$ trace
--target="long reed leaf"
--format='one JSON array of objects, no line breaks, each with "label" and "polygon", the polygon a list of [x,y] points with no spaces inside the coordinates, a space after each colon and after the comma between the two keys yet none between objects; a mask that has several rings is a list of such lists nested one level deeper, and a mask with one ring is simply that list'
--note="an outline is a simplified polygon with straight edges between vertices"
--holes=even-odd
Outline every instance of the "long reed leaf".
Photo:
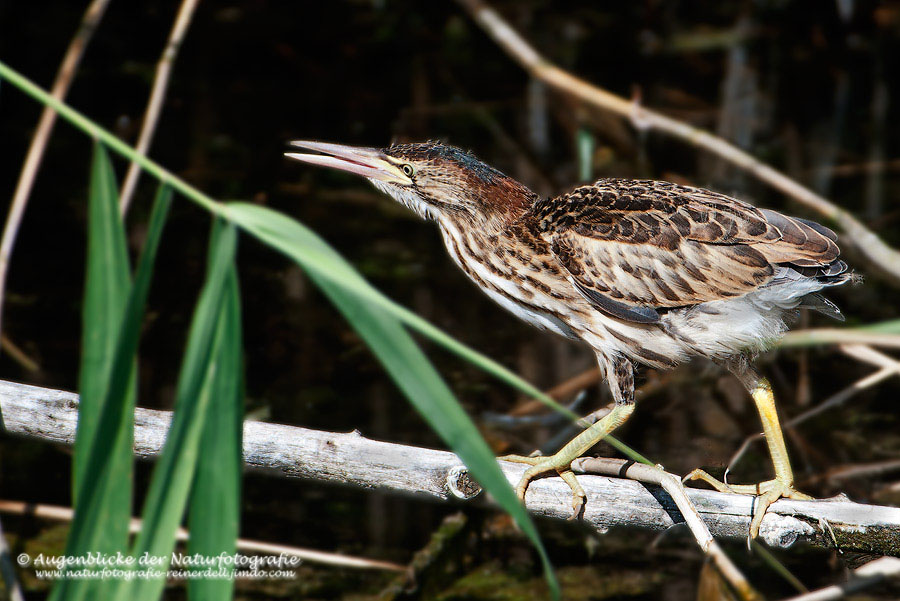
[{"label": "long reed leaf", "polygon": [[310,229],[287,216],[262,206],[235,202],[226,204],[225,217],[261,240],[292,258],[308,271],[336,284],[377,306],[430,339],[497,378],[539,400],[548,406],[572,419],[577,419],[577,415],[561,406],[538,389],[495,361],[458,341],[416,314],[386,297],[365,280],[347,261]]},{"label": "long reed leaf", "polygon": [[[86,268],[82,318],[82,348],[79,375],[79,391],[80,401],[74,453],[72,463],[72,494],[74,507],[79,507],[78,490],[84,479],[91,447],[97,439],[97,429],[108,389],[121,324],[131,283],[130,268],[124,227],[117,208],[118,189],[114,172],[108,154],[100,143],[95,143],[91,165],[88,193],[88,223]],[[88,550],[104,554],[112,554],[127,547],[132,494],[132,436],[120,436],[114,449],[110,447],[110,457],[116,463],[109,468],[119,476],[123,485],[110,490],[106,505],[108,509],[105,525],[96,532],[95,547]],[[79,586],[87,597],[101,594],[106,586],[103,582],[87,580]],[[136,378],[133,361],[130,367],[131,378]],[[133,397],[135,387],[129,387],[128,396]],[[124,402],[134,404],[134,398],[126,398]]]},{"label": "long reed leaf", "polygon": [[[211,402],[207,405],[196,471],[191,493],[188,522],[190,533],[187,550],[190,556],[219,557],[222,553],[231,556],[236,552],[236,540],[239,534],[242,461],[243,389],[243,373],[240,299],[236,270],[232,267],[226,286],[223,313],[225,331],[215,359],[217,366],[212,385]],[[191,578],[188,582],[188,598],[192,601],[217,601],[230,598],[233,590],[233,566],[223,565],[210,568],[221,573],[213,579]]]},{"label": "long reed leaf", "polygon": [[[114,172],[107,153],[101,144],[96,143],[94,148],[88,197],[88,226],[85,289],[82,313],[82,351],[79,376],[80,405],[74,453],[72,482],[74,503],[78,505],[77,492],[84,473],[90,448],[94,441],[104,399],[107,392],[119,331],[131,284],[129,262],[124,227],[117,208],[118,191]],[[115,526],[107,531],[113,544],[103,546],[115,550],[127,541],[127,519],[131,517],[126,508],[125,520],[115,519]],[[131,490],[123,486],[119,491],[121,498],[117,506],[130,508]]]},{"label": "long reed leaf", "polygon": [[106,393],[120,326],[130,286],[130,271],[124,227],[116,203],[118,193],[114,172],[107,153],[100,143],[95,143],[89,187],[87,253],[84,300],[82,311],[82,350],[79,377],[80,404],[73,462],[73,497],[74,499],[85,468],[87,455],[94,439],[104,397]]},{"label": "long reed leaf", "polygon": [[230,274],[233,274],[237,231],[230,225],[221,229],[210,257],[211,265],[192,319],[187,345],[178,380],[174,415],[162,453],[154,469],[142,514],[143,524],[131,554],[136,557],[148,556],[162,559],[158,566],[159,578],[143,578],[122,582],[116,598],[129,601],[154,601],[159,598],[165,583],[165,574],[175,543],[176,531],[182,519],[195,472],[206,410],[215,390],[216,372],[225,368],[217,351],[228,334],[229,320],[225,318],[225,297]]},{"label": "long reed leaf", "polygon": [[[132,485],[132,449],[134,402],[134,368],[140,328],[162,231],[171,201],[171,190],[166,186],[160,186],[151,215],[146,242],[136,270],[134,282],[127,294],[124,314],[121,318],[115,348],[96,427],[86,455],[82,478],[77,488],[75,513],[66,544],[66,556],[84,557],[89,552],[126,551],[128,522],[130,518],[130,492]],[[104,598],[115,583],[108,580],[95,581],[62,577],[53,588],[50,599],[69,600]],[[110,540],[110,531],[123,532],[118,539],[119,548],[108,549],[106,541]],[[129,490],[128,502],[122,507],[122,488]],[[110,199],[116,211],[117,193]]]}]

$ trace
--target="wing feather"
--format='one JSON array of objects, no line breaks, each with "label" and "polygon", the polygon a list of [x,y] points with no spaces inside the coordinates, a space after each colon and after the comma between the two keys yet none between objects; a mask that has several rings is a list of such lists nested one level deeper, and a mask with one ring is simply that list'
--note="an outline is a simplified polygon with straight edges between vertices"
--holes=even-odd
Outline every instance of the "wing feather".
[{"label": "wing feather", "polygon": [[600,310],[615,317],[641,323],[653,323],[656,309],[688,306],[747,294],[772,280],[779,264],[830,271],[839,253],[834,233],[822,225],[763,209],[711,191],[662,182],[638,180],[604,179],[556,198],[536,202],[531,211],[539,234],[547,241],[556,257],[569,273],[576,288]]}]

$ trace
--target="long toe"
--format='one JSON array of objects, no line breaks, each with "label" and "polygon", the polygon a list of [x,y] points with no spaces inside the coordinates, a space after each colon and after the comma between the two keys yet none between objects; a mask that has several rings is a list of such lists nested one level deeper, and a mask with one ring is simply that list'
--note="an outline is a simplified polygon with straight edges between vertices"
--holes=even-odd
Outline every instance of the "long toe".
[{"label": "long toe", "polygon": [[513,460],[506,457],[500,458],[505,460],[519,463],[523,463],[531,465],[523,474],[516,488],[516,493],[520,500],[525,501],[525,495],[530,482],[536,477],[544,473],[556,471],[556,467],[551,465],[550,458],[544,457],[534,457],[512,456]]},{"label": "long toe", "polygon": [[728,493],[734,493],[735,491],[727,484],[715,478],[704,470],[698,468],[693,470],[682,478],[682,483],[695,480],[699,480],[708,484],[718,491]]},{"label": "long toe", "polygon": [[699,480],[704,482],[721,492],[736,494],[755,495],[757,498],[753,508],[753,513],[748,534],[748,542],[758,537],[761,526],[766,513],[771,505],[781,498],[788,498],[798,500],[812,500],[812,497],[793,488],[793,484],[776,479],[763,482],[753,485],[733,485],[727,484],[713,477],[703,470],[695,469],[682,479],[685,483],[690,480]]},{"label": "long toe", "polygon": [[532,455],[528,456],[520,455],[504,455],[497,458],[500,460],[516,463],[521,463],[534,466],[540,463],[547,458],[539,455]]}]

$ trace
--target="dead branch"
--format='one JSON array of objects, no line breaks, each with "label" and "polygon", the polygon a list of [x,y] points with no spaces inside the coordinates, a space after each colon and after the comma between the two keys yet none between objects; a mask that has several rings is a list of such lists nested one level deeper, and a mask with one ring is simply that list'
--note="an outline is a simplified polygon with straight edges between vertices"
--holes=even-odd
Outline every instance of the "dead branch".
[{"label": "dead branch", "polygon": [[[392,562],[353,556],[338,553],[328,552],[249,539],[239,538],[236,542],[236,548],[241,551],[270,555],[282,554],[300,558],[306,561],[355,569],[374,569],[400,572],[406,570],[406,566]],[[72,521],[74,517],[74,509],[67,507],[42,504],[33,504],[20,501],[0,500],[0,513],[30,516],[45,519],[61,521]],[[176,530],[176,540],[183,542],[189,540],[189,532],[183,528]],[[129,528],[132,533],[139,532],[143,521],[137,518],[132,518]]]},{"label": "dead branch", "polygon": [[[454,453],[370,440],[357,433],[330,433],[283,425],[246,421],[244,429],[244,458],[248,467],[287,477],[297,477],[354,486],[399,492],[442,501],[473,498],[481,491]],[[771,546],[789,547],[799,541],[822,547],[861,551],[885,555],[900,555],[900,508],[866,505],[841,499],[810,501],[780,500],[773,505],[762,524],[761,538]],[[602,476],[578,476],[588,496],[583,518],[589,526],[600,530],[616,526],[633,526],[662,531],[684,521],[674,501],[661,490],[627,479]],[[5,431],[63,444],[73,444],[77,420],[78,396],[72,393],[14,383],[0,380],[0,420]],[[744,540],[748,530],[754,501],[753,497],[696,489],[685,489],[713,536]],[[534,514],[565,520],[571,515],[571,490],[560,478],[544,478],[531,483],[525,503]],[[160,453],[172,413],[138,408],[135,418],[135,454],[148,459]],[[526,466],[500,461],[501,468],[511,483],[516,484]],[[818,525],[829,523],[827,535]],[[620,461],[624,469],[630,464]]]},{"label": "dead branch", "polygon": [[31,357],[5,334],[0,335],[0,348],[21,367],[27,371],[33,374],[41,370],[40,364]]},{"label": "dead branch", "polygon": [[[599,368],[593,367],[570,378],[546,391],[545,394],[557,401],[563,401],[583,390],[600,382],[602,378]],[[512,417],[530,415],[546,408],[544,404],[529,398],[524,398],[508,413]]]},{"label": "dead branch", "polygon": [[[2,312],[10,258],[32,186],[57,116],[57,112],[48,106],[44,108],[20,175],[9,211],[0,244],[0,312]],[[78,30],[70,43],[55,79],[51,94],[56,99],[61,101],[65,98],[78,66],[89,42],[107,7],[109,0],[93,0],[85,12]]]},{"label": "dead branch", "polygon": [[[199,0],[183,0],[166,45],[156,67],[156,74],[136,147],[137,151],[141,154],[147,154],[156,126],[160,114],[172,67],[196,7]],[[120,210],[123,215],[127,212],[129,204],[142,169],[133,161],[130,166],[123,184],[120,199]]]},{"label": "dead branch", "polygon": [[841,241],[853,247],[864,257],[896,283],[900,281],[900,252],[888,246],[872,231],[850,213],[770,166],[712,133],[646,108],[637,103],[604,90],[557,67],[540,54],[497,12],[480,0],[457,0],[494,41],[529,74],[551,87],[593,106],[629,119],[637,129],[657,130],[692,144],[728,161],[807,207],[839,225],[846,235]]},{"label": "dead branch", "polygon": [[869,478],[883,476],[895,472],[900,471],[900,459],[889,460],[867,463],[847,464],[834,467],[819,475],[806,479],[803,483],[810,482],[816,483],[821,482],[827,482],[833,484],[841,481],[859,478]]}]

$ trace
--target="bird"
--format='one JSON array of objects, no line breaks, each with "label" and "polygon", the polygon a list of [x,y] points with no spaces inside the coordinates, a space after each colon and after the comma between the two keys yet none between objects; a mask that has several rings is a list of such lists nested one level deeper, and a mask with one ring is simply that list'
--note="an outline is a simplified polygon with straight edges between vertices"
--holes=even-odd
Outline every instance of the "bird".
[{"label": "bird", "polygon": [[593,352],[613,399],[612,409],[552,455],[507,455],[499,458],[528,465],[515,490],[523,503],[530,481],[541,475],[559,475],[572,489],[573,518],[583,508],[587,498],[570,465],[628,419],[634,409],[635,365],[667,369],[694,357],[705,357],[729,369],[748,391],[759,412],[774,471],[774,478],[757,484],[725,484],[699,468],[686,475],[685,480],[700,480],[721,491],[758,496],[747,539],[757,538],[766,510],[779,498],[812,499],[796,489],[771,385],[752,365],[752,358],[786,332],[789,317],[805,306],[843,321],[841,311],[819,291],[849,282],[854,276],[840,256],[835,233],[820,223],[762,208],[714,191],[662,181],[606,177],[553,197],[543,197],[462,149],[439,142],[403,143],[377,149],[301,140],[289,145],[309,152],[286,152],[288,158],[359,175],[419,216],[436,223],[452,261],[491,299],[529,324],[586,344]]}]

